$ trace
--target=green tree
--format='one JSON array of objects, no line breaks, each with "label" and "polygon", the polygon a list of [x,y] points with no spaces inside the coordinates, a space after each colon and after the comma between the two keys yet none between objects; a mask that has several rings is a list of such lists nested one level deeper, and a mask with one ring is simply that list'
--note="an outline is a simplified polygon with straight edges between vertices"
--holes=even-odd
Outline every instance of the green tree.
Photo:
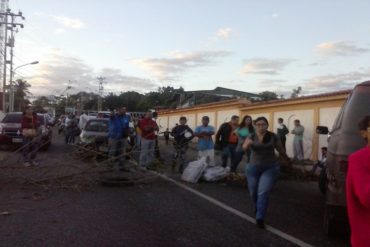
[{"label": "green tree", "polygon": [[66,98],[62,97],[57,97],[56,99],[56,103],[55,107],[56,113],[57,116],[61,115],[65,113],[66,103]]},{"label": "green tree", "polygon": [[51,104],[48,98],[44,96],[40,96],[42,97],[38,97],[34,102],[33,100],[33,107],[36,112],[42,112],[44,111],[44,107],[52,106],[51,105]]},{"label": "green tree", "polygon": [[20,79],[19,79],[15,81],[14,86],[15,91],[14,98],[14,109],[20,111],[22,111],[30,102],[27,98],[27,96],[30,96],[31,94],[29,90],[31,86],[27,81]]},{"label": "green tree", "polygon": [[295,98],[299,97],[299,94],[301,94],[302,88],[300,85],[299,87],[298,87],[294,89],[293,90],[291,96],[291,98]]},{"label": "green tree", "polygon": [[274,92],[268,91],[264,91],[260,93],[259,94],[260,98],[261,96],[261,101],[265,101],[278,99],[278,95]]}]

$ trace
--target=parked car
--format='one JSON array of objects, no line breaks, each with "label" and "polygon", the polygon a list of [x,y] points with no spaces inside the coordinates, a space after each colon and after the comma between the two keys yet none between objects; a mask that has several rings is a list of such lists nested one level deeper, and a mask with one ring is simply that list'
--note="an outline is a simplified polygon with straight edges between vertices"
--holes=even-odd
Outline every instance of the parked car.
[{"label": "parked car", "polygon": [[108,152],[108,135],[109,121],[110,120],[102,118],[104,119],[90,119],[86,124],[80,135],[80,140],[79,144],[85,146],[95,148],[100,152]]},{"label": "parked car", "polygon": [[111,112],[109,111],[99,111],[97,117],[106,118],[104,119],[109,119],[111,114]]},{"label": "parked car", "polygon": [[[4,148],[16,148],[21,146],[23,142],[22,129],[21,130],[22,112],[13,112],[7,114],[1,122],[0,125],[0,146]],[[52,128],[48,122],[48,118],[47,118],[46,114],[37,114],[40,125],[40,129],[42,135],[40,145],[41,143],[41,150],[46,150],[50,147],[52,140]]]},{"label": "parked car", "polygon": [[341,235],[349,233],[349,226],[346,206],[345,181],[348,163],[348,156],[366,145],[366,143],[360,135],[357,124],[361,118],[366,115],[370,115],[370,80],[356,85],[351,94],[341,109],[330,132],[327,126],[318,126],[316,130],[317,134],[328,134],[328,144],[327,165],[324,171],[327,174],[320,176],[320,186],[325,188],[326,199],[324,223],[326,231],[328,235]]}]

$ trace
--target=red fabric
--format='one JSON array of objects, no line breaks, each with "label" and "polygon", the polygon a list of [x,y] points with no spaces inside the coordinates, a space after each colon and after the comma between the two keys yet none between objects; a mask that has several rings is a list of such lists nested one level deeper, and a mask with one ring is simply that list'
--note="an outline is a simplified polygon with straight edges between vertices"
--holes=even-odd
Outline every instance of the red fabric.
[{"label": "red fabric", "polygon": [[347,202],[348,212],[351,228],[351,239],[352,247],[362,247],[369,246],[370,240],[370,147],[366,147],[349,156],[349,163],[346,181]]},{"label": "red fabric", "polygon": [[36,114],[34,114],[33,117],[33,119],[29,118],[24,115],[23,114],[21,125],[22,123],[22,129],[36,129],[40,126],[39,125],[38,119]]},{"label": "red fabric", "polygon": [[231,144],[237,144],[238,142],[238,137],[234,131],[233,129],[230,133],[229,140],[227,141]]},{"label": "red fabric", "polygon": [[154,140],[156,137],[155,131],[158,127],[156,123],[156,122],[151,119],[147,119],[145,118],[141,120],[140,120],[139,124],[139,128],[140,128],[142,132],[141,137],[145,139]]}]

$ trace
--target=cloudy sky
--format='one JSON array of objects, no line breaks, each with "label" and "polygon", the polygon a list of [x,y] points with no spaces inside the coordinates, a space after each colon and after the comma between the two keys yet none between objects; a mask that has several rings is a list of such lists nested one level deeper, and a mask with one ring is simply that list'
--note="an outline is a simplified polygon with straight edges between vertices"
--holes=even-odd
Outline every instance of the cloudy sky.
[{"label": "cloudy sky", "polygon": [[259,92],[267,90],[288,94],[295,87],[302,86],[306,94],[332,91],[350,88],[357,83],[370,78],[370,1],[364,0],[304,0],[300,1],[292,0],[247,0],[177,0],[72,0],[10,0],[10,7],[16,11],[20,9],[26,17],[25,26],[16,36],[15,66],[36,60],[41,64],[19,68],[17,77],[23,77],[32,83],[32,91],[35,95],[48,94],[60,94],[69,82],[75,92],[80,90],[97,92],[97,76],[106,77],[105,93],[131,90],[146,92],[161,86],[182,86],[187,90],[211,89],[220,86],[251,92]]}]

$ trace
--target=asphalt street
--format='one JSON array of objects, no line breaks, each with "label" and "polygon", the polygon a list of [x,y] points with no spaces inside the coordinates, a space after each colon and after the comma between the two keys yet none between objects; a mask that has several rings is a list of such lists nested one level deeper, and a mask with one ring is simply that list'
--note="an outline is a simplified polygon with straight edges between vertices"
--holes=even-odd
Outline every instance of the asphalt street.
[{"label": "asphalt street", "polygon": [[[275,232],[259,229],[251,222],[200,196],[161,178],[157,178],[149,183],[122,187],[112,187],[96,186],[79,192],[67,190],[44,190],[38,187],[0,183],[0,212],[9,212],[9,215],[0,215],[0,246],[147,246],[298,246]],[[280,180],[271,197],[266,223],[285,234],[313,246],[349,246],[346,239],[327,239],[322,229],[323,207],[323,199],[315,182],[307,182]],[[243,214],[252,215],[252,206],[245,186],[239,183],[208,183],[202,182],[194,185],[186,184],[185,185]],[[47,166],[49,158],[62,159],[71,151],[71,147],[65,147],[60,138],[56,138],[49,151],[39,155],[39,162]],[[169,165],[170,147],[161,146],[162,155]],[[180,182],[180,175],[166,172],[166,176]],[[40,200],[33,200],[34,192],[42,196]],[[189,153],[190,160],[193,153]]]}]

